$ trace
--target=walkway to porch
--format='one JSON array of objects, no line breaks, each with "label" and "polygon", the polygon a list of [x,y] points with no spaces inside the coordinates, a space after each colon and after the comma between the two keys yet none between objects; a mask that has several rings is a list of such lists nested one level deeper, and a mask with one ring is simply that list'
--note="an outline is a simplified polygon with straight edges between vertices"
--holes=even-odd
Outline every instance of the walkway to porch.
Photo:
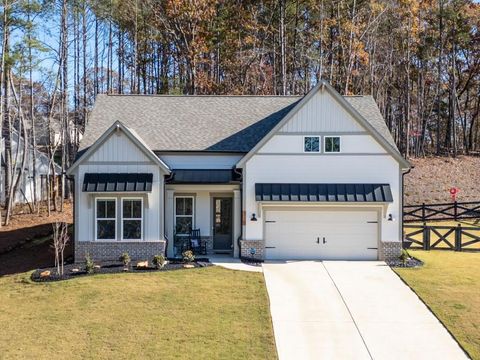
[{"label": "walkway to porch", "polygon": [[262,265],[252,265],[244,263],[238,258],[234,258],[230,255],[226,254],[216,254],[214,255],[210,255],[208,256],[210,263],[219,266],[229,269],[234,270],[246,271],[257,272],[262,272]]}]

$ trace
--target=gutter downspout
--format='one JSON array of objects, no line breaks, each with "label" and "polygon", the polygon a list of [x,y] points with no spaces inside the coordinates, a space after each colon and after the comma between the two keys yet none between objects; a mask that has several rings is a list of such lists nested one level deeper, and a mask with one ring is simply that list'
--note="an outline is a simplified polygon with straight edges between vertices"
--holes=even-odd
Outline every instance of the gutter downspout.
[{"label": "gutter downspout", "polygon": [[172,170],[169,175],[164,175],[164,184],[168,183],[166,182],[172,180],[174,176],[174,171]]},{"label": "gutter downspout", "polygon": [[[240,211],[241,209],[240,216],[240,236],[237,238],[237,242],[239,254],[239,259],[241,259],[241,241],[240,241],[243,237],[243,226],[242,222],[243,214],[243,195],[241,192],[240,201]],[[242,170],[235,167],[233,167],[233,172],[237,175],[239,176],[241,187],[240,186],[242,193],[243,191],[243,172]]]}]

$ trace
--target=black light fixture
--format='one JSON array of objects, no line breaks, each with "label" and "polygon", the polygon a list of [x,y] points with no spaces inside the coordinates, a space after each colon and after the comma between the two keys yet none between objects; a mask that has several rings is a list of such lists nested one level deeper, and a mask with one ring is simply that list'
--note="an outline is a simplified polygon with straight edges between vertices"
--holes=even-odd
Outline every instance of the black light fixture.
[{"label": "black light fixture", "polygon": [[390,214],[388,216],[388,221],[393,221],[394,219],[393,220],[393,216],[394,215]]},{"label": "black light fixture", "polygon": [[257,214],[253,213],[252,212],[251,221],[257,221],[256,215]]}]

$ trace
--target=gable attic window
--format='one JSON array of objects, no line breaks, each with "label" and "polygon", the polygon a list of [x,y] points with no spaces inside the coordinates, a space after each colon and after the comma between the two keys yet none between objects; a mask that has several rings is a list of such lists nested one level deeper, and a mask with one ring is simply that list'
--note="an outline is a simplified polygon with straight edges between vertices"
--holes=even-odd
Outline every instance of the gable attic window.
[{"label": "gable attic window", "polygon": [[305,136],[304,139],[304,152],[320,152],[320,137],[318,136]]},{"label": "gable attic window", "polygon": [[325,153],[339,153],[341,149],[341,144],[340,137],[336,136],[326,136],[324,139],[325,146],[325,150],[324,148]]}]

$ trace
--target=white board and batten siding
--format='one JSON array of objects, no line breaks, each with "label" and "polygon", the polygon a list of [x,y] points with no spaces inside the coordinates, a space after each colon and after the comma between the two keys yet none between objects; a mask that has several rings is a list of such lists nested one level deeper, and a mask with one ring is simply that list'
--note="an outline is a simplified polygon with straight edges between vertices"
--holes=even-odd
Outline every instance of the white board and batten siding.
[{"label": "white board and batten siding", "polygon": [[122,133],[112,133],[106,140],[87,160],[89,163],[98,162],[152,162],[143,151],[134,144],[132,142],[129,138]]},{"label": "white board and batten siding", "polygon": [[[401,241],[401,234],[398,221],[386,221],[389,213],[396,219],[400,218],[401,175],[400,164],[331,96],[326,92],[318,92],[249,159],[244,166],[244,206],[247,223],[244,229],[244,240],[266,240],[265,214],[272,214],[276,206],[289,206],[292,210],[300,204],[288,203],[276,204],[272,203],[259,205],[255,199],[255,183],[385,183],[390,185],[394,201],[385,208],[382,204],[336,204],[332,203],[308,204],[309,208],[317,211],[315,216],[322,219],[321,210],[334,207],[344,213],[333,213],[344,216],[353,207],[363,208],[365,213],[380,212],[378,231],[380,241]],[[303,136],[320,135],[320,145],[323,149],[323,135],[341,136],[341,153],[332,154],[318,153],[303,153]],[[259,215],[258,221],[253,223],[250,219],[253,213]],[[345,242],[344,246],[352,246],[354,254],[356,250],[354,245]],[[359,258],[370,258],[364,254],[357,254]],[[330,258],[336,258],[334,253]],[[375,247],[371,244],[367,247]],[[300,258],[303,254],[297,254]]]},{"label": "white board and batten siding", "polygon": [[[341,140],[341,153],[346,154],[362,153],[365,154],[387,154],[384,148],[370,135],[366,131],[361,125],[356,122],[348,112],[329,95],[318,91],[286,124],[282,126],[276,134],[263,146],[259,149],[258,154],[262,154],[303,153],[303,148],[304,136],[321,136],[320,142],[321,152],[323,152],[324,142],[323,136],[340,136]],[[319,155],[317,154],[305,154],[308,155]]]},{"label": "white board and batten siding", "polygon": [[[93,241],[95,237],[95,202],[95,197],[137,197],[144,198],[143,241],[157,241],[164,238],[163,211],[164,175],[159,166],[153,162],[143,151],[122,133],[118,134],[113,133],[101,146],[78,166],[75,173],[76,185],[76,219],[77,223],[75,235],[77,241]],[[153,173],[152,191],[148,193],[89,193],[81,192],[85,173]],[[117,205],[117,211],[121,208]],[[117,221],[121,218],[117,215]]]},{"label": "white board and batten siding", "polygon": [[230,169],[234,167],[238,161],[242,158],[244,154],[209,154],[187,153],[179,153],[177,154],[169,152],[171,153],[158,153],[157,155],[168,165],[170,169]]},{"label": "white board and batten siding", "polygon": [[363,132],[364,130],[360,125],[351,118],[350,114],[327,93],[319,91],[282,127],[279,130],[280,133],[301,133],[324,132]]},{"label": "white board and batten siding", "polygon": [[[384,148],[371,136],[366,134],[360,133],[358,135],[337,133],[329,133],[329,135],[337,135],[341,137],[341,154],[353,154],[357,153],[368,154],[383,154],[388,155]],[[303,154],[304,137],[306,135],[294,134],[279,134],[273,136],[266,144],[259,149],[258,154],[281,154],[294,153]],[[320,138],[320,144],[321,152],[323,152],[324,142],[324,138],[321,133],[317,133]],[[319,155],[316,153],[304,154],[305,155]],[[311,133],[307,136],[315,136],[315,133]]]}]

